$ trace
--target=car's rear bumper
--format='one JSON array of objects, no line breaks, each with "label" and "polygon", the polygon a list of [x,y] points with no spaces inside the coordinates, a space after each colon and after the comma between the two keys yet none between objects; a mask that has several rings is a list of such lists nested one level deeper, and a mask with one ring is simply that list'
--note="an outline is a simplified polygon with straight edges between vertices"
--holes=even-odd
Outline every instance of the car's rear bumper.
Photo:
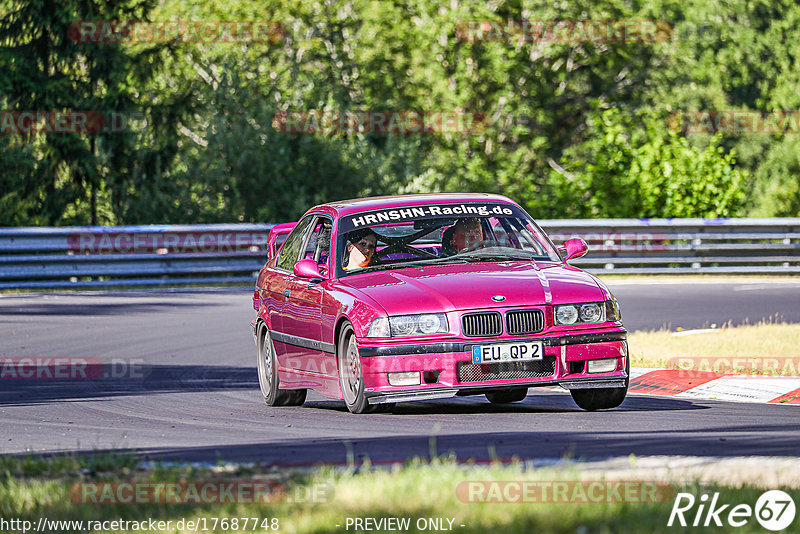
[{"label": "car's rear bumper", "polygon": [[[625,329],[616,329],[594,332],[545,336],[520,339],[466,340],[439,343],[376,345],[363,344],[359,348],[366,395],[371,404],[452,397],[456,395],[467,395],[505,388],[561,386],[567,389],[579,389],[609,387],[623,387],[627,384],[626,359],[628,355]],[[542,341],[544,346],[544,358],[536,362],[508,362],[493,364],[475,364],[472,360],[472,346],[481,344],[514,341]],[[419,385],[394,386],[389,383],[389,373],[419,373]],[[588,360],[616,360],[613,371],[590,374]]]}]

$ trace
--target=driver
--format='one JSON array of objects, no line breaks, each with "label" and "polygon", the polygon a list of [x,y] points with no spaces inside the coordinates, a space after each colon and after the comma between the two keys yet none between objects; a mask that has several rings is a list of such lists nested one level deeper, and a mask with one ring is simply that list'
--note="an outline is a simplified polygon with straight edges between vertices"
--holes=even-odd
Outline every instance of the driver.
[{"label": "driver", "polygon": [[348,239],[348,243],[345,250],[343,266],[344,270],[352,270],[367,267],[372,259],[376,250],[377,240],[377,234],[369,228],[364,228],[350,232]]},{"label": "driver", "polygon": [[443,247],[444,251],[450,254],[456,254],[464,251],[473,249],[484,240],[482,227],[479,219],[474,217],[460,219],[443,233]]}]

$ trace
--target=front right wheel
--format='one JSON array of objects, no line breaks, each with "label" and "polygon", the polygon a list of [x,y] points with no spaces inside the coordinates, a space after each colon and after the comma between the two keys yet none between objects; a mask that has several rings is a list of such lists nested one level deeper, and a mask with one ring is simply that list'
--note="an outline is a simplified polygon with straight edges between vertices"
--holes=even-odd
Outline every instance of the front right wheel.
[{"label": "front right wheel", "polygon": [[615,408],[623,402],[627,393],[627,387],[621,387],[617,388],[599,388],[572,390],[570,392],[575,403],[581,408],[588,411],[592,411]]},{"label": "front right wheel", "polygon": [[609,388],[596,388],[571,390],[570,392],[575,403],[581,408],[588,411],[592,411],[608,409],[617,407],[624,401],[628,389],[630,373],[630,364],[629,357],[626,357],[626,372],[628,376],[623,387]]}]

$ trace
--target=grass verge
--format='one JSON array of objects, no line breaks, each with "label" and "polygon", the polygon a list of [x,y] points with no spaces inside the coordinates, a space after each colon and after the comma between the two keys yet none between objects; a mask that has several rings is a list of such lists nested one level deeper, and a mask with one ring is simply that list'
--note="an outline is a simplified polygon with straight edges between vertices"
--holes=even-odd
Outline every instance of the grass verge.
[{"label": "grass verge", "polygon": [[646,367],[677,368],[749,374],[800,376],[800,324],[774,323],[763,322],[759,324],[720,328],[709,331],[699,331],[671,332],[667,330],[634,332],[628,335],[632,367]]},{"label": "grass verge", "polygon": [[[582,471],[574,465],[564,468],[527,468],[521,463],[506,465],[465,465],[446,458],[375,469],[363,464],[358,470],[323,467],[297,474],[253,467],[231,466],[202,469],[188,466],[158,467],[146,470],[131,466],[128,457],[111,466],[108,456],[100,460],[68,458],[33,459],[4,457],[0,481],[0,517],[38,524],[41,517],[51,521],[84,521],[82,525],[56,529],[60,532],[257,532],[322,533],[364,531],[356,528],[355,519],[397,518],[408,522],[407,532],[445,530],[468,533],[591,532],[675,532],[667,524],[677,492],[687,492],[697,497],[719,493],[718,502],[754,505],[765,489],[751,483],[733,485],[691,481],[671,482],[626,478],[623,489],[613,490],[615,482],[604,475]],[[283,484],[286,498],[272,503],[179,504],[134,502],[126,504],[99,504],[82,502],[76,487],[87,485],[137,483],[141,485],[212,480],[245,482],[257,480]],[[136,529],[87,524],[88,521],[170,521],[165,528],[136,524]],[[753,518],[736,532],[764,532],[758,522]],[[656,492],[627,491],[657,482],[662,489]],[[784,487],[796,502],[800,502],[800,490]],[[503,490],[519,487],[535,488],[528,494]],[[590,485],[605,477],[605,486]],[[195,521],[195,528],[187,528],[187,521]],[[695,507],[688,519],[694,520]],[[557,487],[569,488],[557,493]],[[244,517],[250,523],[243,528]]]}]

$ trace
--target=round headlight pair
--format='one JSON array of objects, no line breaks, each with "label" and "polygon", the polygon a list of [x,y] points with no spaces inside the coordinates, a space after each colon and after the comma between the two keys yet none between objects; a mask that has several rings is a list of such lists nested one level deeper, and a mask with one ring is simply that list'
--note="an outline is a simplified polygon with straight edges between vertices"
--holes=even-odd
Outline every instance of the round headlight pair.
[{"label": "round headlight pair", "polygon": [[392,336],[408,336],[416,333],[429,334],[446,331],[446,319],[442,316],[435,314],[424,314],[420,315],[398,316],[390,318]]},{"label": "round headlight pair", "polygon": [[574,324],[578,322],[589,323],[601,322],[604,320],[603,313],[604,309],[599,302],[580,305],[571,305],[557,306],[555,314],[556,323],[566,325]]}]

